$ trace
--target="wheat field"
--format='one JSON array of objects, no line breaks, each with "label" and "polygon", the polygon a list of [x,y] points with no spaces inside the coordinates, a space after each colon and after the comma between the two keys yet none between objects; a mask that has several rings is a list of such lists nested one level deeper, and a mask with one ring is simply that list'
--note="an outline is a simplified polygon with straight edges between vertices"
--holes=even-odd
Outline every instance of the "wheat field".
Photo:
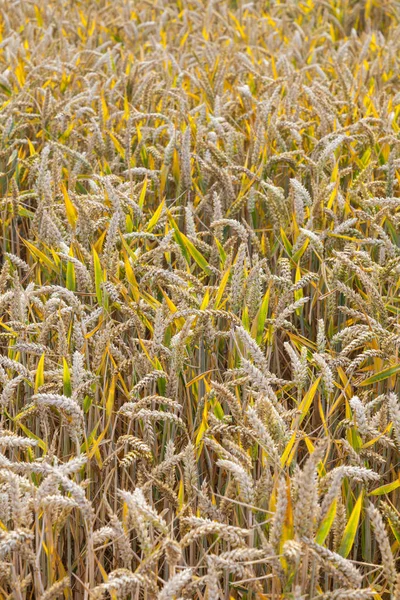
[{"label": "wheat field", "polygon": [[0,600],[100,599],[163,600],[400,600],[400,360],[400,2],[394,0],[0,0]]}]

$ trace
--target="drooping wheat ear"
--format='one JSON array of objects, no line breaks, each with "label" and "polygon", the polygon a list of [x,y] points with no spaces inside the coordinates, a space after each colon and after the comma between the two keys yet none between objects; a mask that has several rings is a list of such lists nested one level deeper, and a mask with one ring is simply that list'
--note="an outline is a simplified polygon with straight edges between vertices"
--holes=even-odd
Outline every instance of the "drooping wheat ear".
[{"label": "drooping wheat ear", "polygon": [[302,547],[300,543],[293,540],[288,540],[284,542],[282,550],[284,556],[286,560],[292,563],[297,566],[301,560],[302,552]]},{"label": "drooping wheat ear", "polygon": [[78,506],[87,523],[88,528],[92,527],[94,519],[94,510],[90,501],[86,497],[84,489],[79,485],[70,479],[61,472],[56,471],[55,476],[59,482],[66,492],[70,493],[72,498],[74,499]]},{"label": "drooping wheat ear", "polygon": [[73,436],[79,438],[82,433],[82,425],[84,418],[83,412],[81,408],[74,399],[62,395],[52,394],[35,394],[32,398],[37,405],[41,407],[55,407],[72,419],[70,424]]},{"label": "drooping wheat ear", "polygon": [[19,436],[14,434],[10,435],[1,435],[0,431],[0,447],[3,451],[6,448],[27,448],[36,446],[38,442],[37,440],[33,440]]},{"label": "drooping wheat ear", "polygon": [[242,528],[199,517],[189,517],[182,519],[184,523],[191,527],[191,529],[181,540],[180,545],[183,548],[191,544],[195,540],[214,533],[234,546],[243,546],[244,538],[249,535],[249,531]]},{"label": "drooping wheat ear", "polygon": [[275,513],[272,522],[269,540],[273,548],[279,552],[279,543],[282,535],[283,527],[286,515],[288,500],[287,495],[286,482],[284,478],[280,478],[277,489],[277,496]]},{"label": "drooping wheat ear", "polygon": [[29,265],[23,260],[18,256],[15,255],[5,251],[4,256],[5,256],[9,259],[12,264],[18,267],[24,271],[30,270],[29,269]]},{"label": "drooping wheat ear", "polygon": [[237,463],[230,460],[220,459],[217,462],[217,466],[226,470],[231,473],[239,485],[240,489],[240,494],[244,501],[250,504],[254,503],[254,487],[253,480],[241,465]]},{"label": "drooping wheat ear", "polygon": [[325,360],[323,356],[317,353],[313,353],[313,357],[319,368],[321,370],[322,378],[327,393],[332,393],[334,389],[334,377],[331,369]]},{"label": "drooping wheat ear", "polygon": [[393,556],[389,539],[381,514],[375,506],[371,503],[367,506],[367,511],[372,524],[381,555],[383,570],[390,585],[393,586],[396,580],[396,570],[395,561]]},{"label": "drooping wheat ear", "polygon": [[70,584],[69,576],[67,576],[62,579],[56,582],[47,590],[44,593],[39,600],[53,600],[59,597]]},{"label": "drooping wheat ear", "polygon": [[164,371],[160,370],[156,370],[150,372],[144,377],[133,387],[132,391],[132,395],[137,395],[142,389],[151,384],[155,382],[160,378],[168,379],[168,375]]},{"label": "drooping wheat ear", "polygon": [[139,588],[142,587],[146,590],[147,587],[154,588],[151,581],[148,576],[139,574],[133,573],[127,569],[120,568],[109,573],[107,582],[103,583],[91,590],[92,597],[99,600],[105,597],[107,593],[111,595],[114,594],[119,598],[124,598],[129,594],[136,593]]},{"label": "drooping wheat ear", "polygon": [[273,464],[278,464],[279,460],[279,452],[274,440],[265,426],[259,417],[255,409],[249,406],[247,409],[246,414],[248,418],[249,423],[252,429],[254,429],[255,434],[254,437],[259,444],[265,449],[269,456]]},{"label": "drooping wheat ear", "polygon": [[133,493],[123,490],[119,490],[119,494],[127,505],[130,508],[141,515],[145,521],[160,529],[163,534],[166,534],[168,530],[166,522],[147,502],[141,489],[137,487]]},{"label": "drooping wheat ear", "polygon": [[328,490],[324,497],[321,507],[321,521],[326,515],[332,503],[339,495],[342,483],[345,477],[352,478],[363,482],[379,480],[379,475],[373,471],[362,467],[350,467],[343,465],[332,470],[327,477],[323,478],[325,482],[329,481],[330,485]]},{"label": "drooping wheat ear", "polygon": [[393,592],[393,600],[400,600],[400,574],[398,574],[396,579],[396,583]]},{"label": "drooping wheat ear", "polygon": [[360,399],[355,395],[350,401],[350,405],[354,412],[356,417],[358,430],[359,430],[360,434],[364,436],[367,435],[369,430],[365,408]]},{"label": "drooping wheat ear", "polygon": [[207,558],[208,571],[207,578],[207,600],[221,600],[219,583],[220,573],[216,567],[214,558],[212,556]]},{"label": "drooping wheat ear", "polygon": [[234,266],[231,287],[232,302],[232,306],[234,311],[238,311],[242,304],[244,296],[245,269],[247,249],[246,248],[246,244],[242,243],[239,248]]},{"label": "drooping wheat ear", "polygon": [[185,188],[189,188],[191,184],[191,168],[190,155],[191,133],[190,126],[188,125],[185,130],[182,140],[182,148],[181,152],[182,158],[182,168],[183,184]]},{"label": "drooping wheat ear", "polygon": [[187,492],[189,502],[194,499],[195,494],[195,490],[198,486],[198,475],[195,448],[193,444],[189,442],[186,447],[185,451],[184,466],[184,472],[185,488]]},{"label": "drooping wheat ear", "polygon": [[291,315],[298,309],[305,305],[309,301],[309,297],[304,297],[295,301],[294,303],[290,304],[285,308],[276,317],[274,324],[276,329],[278,329],[282,327],[287,326],[287,318]]},{"label": "drooping wheat ear", "polygon": [[294,508],[294,517],[296,530],[300,538],[304,536],[309,536],[314,529],[315,525],[315,519],[317,515],[318,509],[317,470],[316,472],[318,462],[321,460],[325,449],[325,444],[321,443],[308,458],[303,469],[297,476],[297,496]]},{"label": "drooping wheat ear", "polygon": [[266,374],[269,374],[268,362],[265,356],[255,340],[251,336],[242,326],[235,327],[235,333],[251,356],[258,368]]},{"label": "drooping wheat ear", "polygon": [[25,544],[28,546],[34,537],[32,533],[24,529],[16,529],[11,531],[2,531],[0,534],[0,559],[2,560],[8,557],[9,553],[19,548]]},{"label": "drooping wheat ear", "polygon": [[179,592],[191,581],[193,573],[192,569],[188,568],[183,570],[175,575],[166,582],[163,588],[157,596],[157,600],[168,600],[171,598],[176,597]]},{"label": "drooping wheat ear", "polygon": [[284,344],[285,349],[289,356],[291,360],[292,374],[293,379],[295,383],[299,394],[301,394],[301,391],[305,386],[307,379],[308,374],[307,371],[307,349],[304,347],[302,348],[300,358],[296,353],[292,347],[287,341]]},{"label": "drooping wheat ear", "polygon": [[389,414],[392,421],[393,427],[393,436],[397,445],[398,449],[400,449],[400,403],[395,393],[392,392],[388,394],[388,404]]},{"label": "drooping wheat ear", "polygon": [[110,522],[110,526],[113,531],[113,539],[114,543],[125,566],[129,565],[132,560],[134,553],[131,546],[129,538],[129,532],[126,532],[121,522],[118,518],[112,511],[110,507],[108,507],[108,510]]},{"label": "drooping wheat ear", "polygon": [[313,550],[317,559],[325,561],[333,566],[338,573],[345,582],[355,588],[359,588],[362,580],[362,575],[354,565],[348,560],[342,557],[341,555],[334,552],[325,547],[320,545],[304,536],[303,541],[307,546]]},{"label": "drooping wheat ear", "polygon": [[225,400],[228,405],[231,412],[237,423],[240,423],[242,416],[242,409],[239,401],[237,397],[224,385],[214,381],[211,381],[212,388],[216,391],[219,397]]},{"label": "drooping wheat ear", "polygon": [[317,352],[322,355],[325,351],[326,347],[325,324],[323,318],[318,320],[317,342]]},{"label": "drooping wheat ear", "polygon": [[374,597],[375,593],[373,589],[365,588],[360,588],[355,590],[349,589],[338,589],[327,593],[322,595],[322,598],[326,598],[328,600],[367,600]]}]

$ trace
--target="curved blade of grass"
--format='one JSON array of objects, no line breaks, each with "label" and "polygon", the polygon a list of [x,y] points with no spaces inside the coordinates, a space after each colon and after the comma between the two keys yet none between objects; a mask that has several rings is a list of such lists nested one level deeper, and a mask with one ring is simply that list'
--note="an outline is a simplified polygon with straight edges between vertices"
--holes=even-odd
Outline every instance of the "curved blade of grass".
[{"label": "curved blade of grass", "polygon": [[374,384],[383,381],[396,374],[400,371],[400,364],[399,364],[383,370],[377,373],[363,381],[358,385],[361,387]]},{"label": "curved blade of grass", "polygon": [[354,543],[357,532],[361,511],[363,498],[363,492],[361,492],[354,507],[347,524],[343,534],[338,553],[345,558],[348,556]]},{"label": "curved blade of grass", "polygon": [[315,540],[318,544],[322,545],[329,533],[333,524],[336,515],[337,503],[337,499],[335,498],[330,507],[317,532]]}]

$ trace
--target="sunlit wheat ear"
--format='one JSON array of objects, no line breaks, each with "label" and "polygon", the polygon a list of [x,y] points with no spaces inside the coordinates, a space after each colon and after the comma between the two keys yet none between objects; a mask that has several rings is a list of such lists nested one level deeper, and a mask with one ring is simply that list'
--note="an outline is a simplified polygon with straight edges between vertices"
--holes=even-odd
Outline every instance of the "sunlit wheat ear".
[{"label": "sunlit wheat ear", "polygon": [[274,440],[269,432],[257,414],[257,413],[252,407],[248,407],[246,414],[247,416],[250,427],[254,430],[254,438],[259,444],[266,452],[270,459],[272,464],[277,464],[279,459],[279,454],[277,446]]},{"label": "sunlit wheat ear", "polygon": [[390,417],[392,421],[393,425],[393,436],[395,440],[398,448],[400,445],[400,404],[398,398],[393,392],[388,395],[388,405]]},{"label": "sunlit wheat ear", "polygon": [[216,392],[218,396],[221,400],[226,402],[228,406],[231,413],[237,422],[240,423],[242,416],[242,408],[238,399],[227,387],[217,382],[213,381],[211,383],[213,388]]},{"label": "sunlit wheat ear", "polygon": [[377,508],[370,504],[367,509],[369,517],[370,517],[375,534],[382,560],[383,571],[391,587],[393,586],[396,580],[396,570],[394,558],[391,549],[389,540],[382,517]]},{"label": "sunlit wheat ear", "polygon": [[108,579],[106,583],[101,584],[92,590],[91,594],[93,598],[98,599],[105,598],[107,594],[113,594],[117,596],[117,598],[124,598],[128,594],[136,593],[141,587],[144,588],[151,587],[151,582],[148,577],[139,574],[135,574],[128,570],[119,568],[109,574]]},{"label": "sunlit wheat ear", "polygon": [[242,546],[244,542],[244,538],[249,534],[249,530],[238,527],[229,525],[208,519],[193,517],[184,518],[184,522],[191,527],[190,531],[185,535],[183,537],[180,543],[182,548],[186,547],[196,540],[210,534],[217,534],[221,539],[225,540],[234,546]]},{"label": "sunlit wheat ear", "polygon": [[244,328],[240,326],[235,329],[236,335],[243,345],[246,350],[250,355],[258,367],[264,372],[269,373],[268,362],[265,356],[260,348],[256,342]]},{"label": "sunlit wheat ear", "polygon": [[357,600],[355,599],[363,600],[367,600],[374,597],[374,590],[366,588],[354,589],[356,590],[348,589],[342,589],[338,589],[327,593],[326,597],[333,600]]},{"label": "sunlit wheat ear", "polygon": [[284,521],[286,516],[287,504],[287,494],[286,483],[284,479],[280,479],[277,488],[277,495],[276,508],[271,527],[269,538],[269,540],[273,548],[279,549],[279,543],[281,538]]},{"label": "sunlit wheat ear", "polygon": [[326,390],[327,394],[332,393],[334,389],[334,377],[331,369],[323,357],[320,354],[316,353],[312,356],[321,372],[321,376]]},{"label": "sunlit wheat ear", "polygon": [[350,400],[350,404],[354,412],[356,417],[357,425],[359,431],[361,435],[367,435],[369,430],[367,422],[367,418],[365,409],[363,405],[358,397],[354,397]]},{"label": "sunlit wheat ear", "polygon": [[313,550],[318,559],[323,561],[325,564],[333,567],[333,573],[336,573],[337,578],[344,583],[355,588],[359,588],[363,577],[359,571],[351,562],[340,555],[325,548],[312,541],[307,538],[303,538],[304,543]]},{"label": "sunlit wheat ear", "polygon": [[321,443],[307,460],[302,471],[297,474],[296,481],[296,490],[295,509],[294,513],[296,530],[300,538],[305,535],[308,536],[315,530],[315,519],[317,518],[319,509],[317,483],[317,464],[323,457],[325,444]]},{"label": "sunlit wheat ear", "polygon": [[237,463],[231,461],[229,460],[221,459],[216,462],[218,466],[225,469],[232,474],[232,475],[237,482],[240,488],[240,494],[244,501],[251,504],[254,500],[254,494],[253,481],[243,467]]},{"label": "sunlit wheat ear", "polygon": [[62,579],[54,583],[51,587],[47,589],[41,597],[44,600],[53,600],[61,596],[65,589],[69,587],[70,583],[70,578],[67,576]]}]

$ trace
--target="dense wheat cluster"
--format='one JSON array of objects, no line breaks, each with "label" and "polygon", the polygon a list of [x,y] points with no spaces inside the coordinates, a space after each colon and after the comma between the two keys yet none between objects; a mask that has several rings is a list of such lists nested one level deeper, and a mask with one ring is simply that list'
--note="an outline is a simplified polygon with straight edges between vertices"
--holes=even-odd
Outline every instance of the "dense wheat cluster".
[{"label": "dense wheat cluster", "polygon": [[127,598],[134,600],[330,600],[400,599],[400,406],[398,385],[400,332],[400,6],[397,0],[65,0],[1,0],[0,36],[0,599],[24,600]]}]

